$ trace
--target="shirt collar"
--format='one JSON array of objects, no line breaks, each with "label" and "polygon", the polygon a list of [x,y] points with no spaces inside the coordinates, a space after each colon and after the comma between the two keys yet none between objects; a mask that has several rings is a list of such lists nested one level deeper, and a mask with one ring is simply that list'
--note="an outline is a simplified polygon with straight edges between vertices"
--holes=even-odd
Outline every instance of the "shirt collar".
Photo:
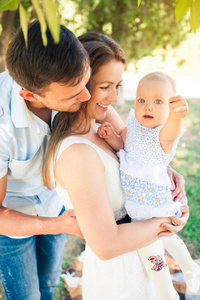
[{"label": "shirt collar", "polygon": [[13,123],[16,128],[29,127],[29,121],[27,108],[24,100],[19,94],[22,88],[15,82],[14,82],[12,90],[11,103],[11,116]]},{"label": "shirt collar", "polygon": [[[50,134],[50,130],[48,124],[47,124],[42,120],[31,112],[28,109],[26,105],[25,101],[19,94],[22,88],[15,82],[14,82],[12,91],[11,108],[11,116],[13,123],[16,128],[20,128],[29,127],[34,131],[38,132],[39,133]],[[53,120],[55,116],[58,112],[56,111],[52,111],[51,123],[53,123]]]}]

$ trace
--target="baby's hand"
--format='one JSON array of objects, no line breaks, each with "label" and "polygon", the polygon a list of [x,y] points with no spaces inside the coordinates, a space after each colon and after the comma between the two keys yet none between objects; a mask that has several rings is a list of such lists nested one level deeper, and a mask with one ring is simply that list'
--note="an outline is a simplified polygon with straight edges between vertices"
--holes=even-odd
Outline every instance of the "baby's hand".
[{"label": "baby's hand", "polygon": [[174,96],[176,97],[169,98],[169,103],[170,113],[174,119],[179,119],[183,118],[187,115],[188,111],[188,105],[185,99],[181,96]]},{"label": "baby's hand", "polygon": [[107,122],[104,122],[98,129],[97,131],[98,135],[105,139],[110,137],[114,132],[114,130],[111,124]]}]

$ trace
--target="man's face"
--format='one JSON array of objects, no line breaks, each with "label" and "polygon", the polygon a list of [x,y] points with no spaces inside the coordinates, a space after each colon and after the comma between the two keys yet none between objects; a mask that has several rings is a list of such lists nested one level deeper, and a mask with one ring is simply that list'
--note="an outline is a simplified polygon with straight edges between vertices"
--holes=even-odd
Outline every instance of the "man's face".
[{"label": "man's face", "polygon": [[43,94],[45,95],[39,96],[38,94],[34,94],[34,97],[36,101],[32,103],[35,107],[39,108],[43,108],[45,107],[53,110],[60,111],[66,111],[73,112],[78,111],[80,107],[82,102],[87,101],[91,98],[90,94],[86,87],[86,85],[89,79],[90,75],[90,68],[88,68],[81,82],[77,85],[73,86],[69,84],[65,84],[57,82],[54,82],[49,85],[47,91]]}]

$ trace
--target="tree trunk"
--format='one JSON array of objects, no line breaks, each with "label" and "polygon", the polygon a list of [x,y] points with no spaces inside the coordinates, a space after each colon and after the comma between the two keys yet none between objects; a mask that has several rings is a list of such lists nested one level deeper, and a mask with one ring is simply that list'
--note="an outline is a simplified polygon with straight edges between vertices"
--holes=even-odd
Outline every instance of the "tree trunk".
[{"label": "tree trunk", "polygon": [[0,37],[0,72],[3,72],[5,69],[5,57],[7,46],[9,42],[14,26],[14,20],[18,10],[14,10],[16,11],[4,11],[0,13],[1,22],[2,26],[2,33]]}]

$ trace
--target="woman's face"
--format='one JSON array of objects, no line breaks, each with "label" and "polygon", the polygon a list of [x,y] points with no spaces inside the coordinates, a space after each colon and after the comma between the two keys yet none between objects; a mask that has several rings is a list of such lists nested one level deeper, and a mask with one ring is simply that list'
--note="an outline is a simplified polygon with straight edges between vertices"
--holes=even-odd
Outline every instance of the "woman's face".
[{"label": "woman's face", "polygon": [[88,103],[88,113],[91,119],[103,120],[105,117],[109,106],[113,103],[117,102],[117,98],[122,83],[122,79],[124,68],[124,63],[114,60],[111,61],[101,66],[98,72],[93,76],[91,78],[89,82],[89,90],[91,97]]}]

